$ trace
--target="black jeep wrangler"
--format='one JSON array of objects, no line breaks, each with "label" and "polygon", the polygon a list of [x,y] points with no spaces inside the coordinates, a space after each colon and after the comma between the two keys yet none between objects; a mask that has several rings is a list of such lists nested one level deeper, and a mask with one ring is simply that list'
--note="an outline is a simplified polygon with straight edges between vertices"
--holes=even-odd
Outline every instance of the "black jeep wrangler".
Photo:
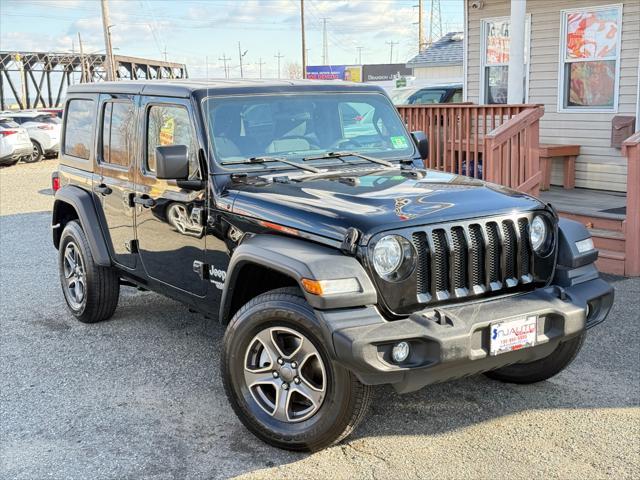
[{"label": "black jeep wrangler", "polygon": [[122,285],[154,290],[226,324],[221,371],[229,400],[242,422],[258,437],[276,446],[294,450],[319,449],[346,437],[365,416],[373,385],[391,384],[400,392],[409,392],[433,383],[484,372],[493,379],[518,383],[540,382],[562,371],[578,353],[588,328],[604,320],[613,303],[613,291],[594,267],[597,254],[588,232],[580,223],[559,219],[552,207],[524,194],[470,178],[422,169],[428,141],[422,132],[409,133],[387,96],[378,87],[336,82],[185,81],[179,80],[72,85],[66,99],[59,171],[54,174],[53,243],[58,250],[60,278],[66,302],[79,321],[93,323],[113,316]]}]

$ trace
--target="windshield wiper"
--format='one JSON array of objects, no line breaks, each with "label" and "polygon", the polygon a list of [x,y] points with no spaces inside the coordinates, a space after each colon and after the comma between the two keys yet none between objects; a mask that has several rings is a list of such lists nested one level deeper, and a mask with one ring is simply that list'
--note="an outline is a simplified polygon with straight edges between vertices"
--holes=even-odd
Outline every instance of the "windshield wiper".
[{"label": "windshield wiper", "polygon": [[280,157],[263,156],[261,157],[252,157],[245,160],[237,161],[221,162],[222,165],[254,164],[270,163],[275,162],[283,163],[287,165],[291,166],[307,171],[314,173],[318,173],[322,171],[317,168],[310,166],[304,165],[291,161],[287,160],[286,158]]},{"label": "windshield wiper", "polygon": [[352,156],[385,166],[390,167],[395,166],[390,162],[377,158],[364,155],[355,152],[345,151],[338,151],[334,152],[327,152],[326,154],[315,157],[307,157],[303,158],[303,161],[319,160],[335,158],[342,159],[342,157]]}]

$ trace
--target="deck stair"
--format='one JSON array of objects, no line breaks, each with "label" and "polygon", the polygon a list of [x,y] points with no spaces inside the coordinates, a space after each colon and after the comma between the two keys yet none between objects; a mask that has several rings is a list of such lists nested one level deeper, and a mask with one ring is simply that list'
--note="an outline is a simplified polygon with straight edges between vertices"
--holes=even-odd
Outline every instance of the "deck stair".
[{"label": "deck stair", "polygon": [[587,215],[574,213],[558,207],[558,213],[562,217],[577,221],[585,225],[593,237],[594,245],[599,251],[599,256],[596,263],[600,271],[613,274],[624,275],[625,271],[625,253],[626,247],[625,228],[624,221],[620,219],[598,217],[591,214]]}]

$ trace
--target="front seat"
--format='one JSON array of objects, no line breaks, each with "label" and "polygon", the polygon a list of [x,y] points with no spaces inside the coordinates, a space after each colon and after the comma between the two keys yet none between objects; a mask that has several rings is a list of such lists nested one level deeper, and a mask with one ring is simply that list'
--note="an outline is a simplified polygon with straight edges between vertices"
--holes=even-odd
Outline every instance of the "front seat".
[{"label": "front seat", "polygon": [[226,159],[230,157],[242,157],[242,153],[239,146],[240,136],[240,124],[241,120],[240,113],[240,107],[233,105],[221,105],[215,109],[214,113],[212,133],[213,133],[215,148],[218,155],[221,159]]}]

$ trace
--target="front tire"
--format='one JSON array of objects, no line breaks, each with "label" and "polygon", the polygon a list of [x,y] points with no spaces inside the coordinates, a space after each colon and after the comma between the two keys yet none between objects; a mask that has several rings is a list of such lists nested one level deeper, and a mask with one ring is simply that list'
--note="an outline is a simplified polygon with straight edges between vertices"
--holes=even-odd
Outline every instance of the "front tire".
[{"label": "front tire", "polygon": [[586,331],[569,340],[559,344],[553,352],[546,357],[532,362],[515,364],[485,373],[487,377],[504,382],[520,384],[527,384],[534,383],[546,380],[556,375],[569,366],[571,362],[575,359],[583,344],[586,336]]},{"label": "front tire", "polygon": [[59,248],[59,276],[65,300],[70,311],[78,320],[84,323],[93,323],[106,320],[113,315],[117,306],[119,297],[119,278],[113,268],[100,266],[96,264],[92,256],[86,235],[77,221],[69,221],[65,227],[61,236]]},{"label": "front tire", "polygon": [[371,387],[363,385],[347,370],[332,360],[322,341],[323,337],[312,309],[296,289],[287,288],[265,293],[251,300],[235,314],[225,333],[221,372],[226,393],[235,412],[244,425],[255,435],[273,446],[293,451],[314,451],[336,443],[350,434],[364,417],[371,399]]},{"label": "front tire", "polygon": [[33,150],[31,156],[24,157],[23,161],[27,163],[35,163],[40,161],[43,157],[43,152],[42,148],[38,142],[33,140],[30,142],[32,142]]}]

